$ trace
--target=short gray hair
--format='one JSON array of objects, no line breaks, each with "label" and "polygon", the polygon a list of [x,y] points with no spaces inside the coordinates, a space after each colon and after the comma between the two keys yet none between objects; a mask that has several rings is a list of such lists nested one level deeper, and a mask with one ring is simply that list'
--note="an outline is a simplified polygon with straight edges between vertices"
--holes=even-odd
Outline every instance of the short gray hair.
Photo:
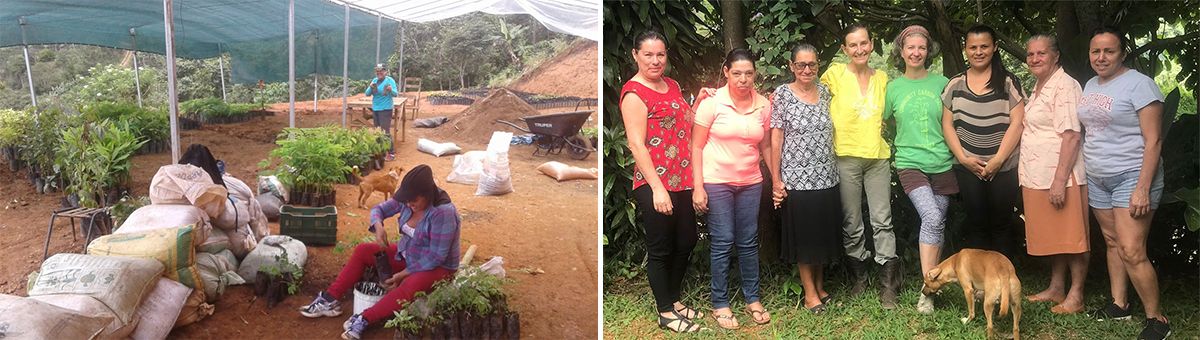
[{"label": "short gray hair", "polygon": [[1057,39],[1055,36],[1046,34],[1036,34],[1028,39],[1026,43],[1026,47],[1030,43],[1036,40],[1047,40],[1049,48],[1057,54],[1061,54],[1059,48]]}]

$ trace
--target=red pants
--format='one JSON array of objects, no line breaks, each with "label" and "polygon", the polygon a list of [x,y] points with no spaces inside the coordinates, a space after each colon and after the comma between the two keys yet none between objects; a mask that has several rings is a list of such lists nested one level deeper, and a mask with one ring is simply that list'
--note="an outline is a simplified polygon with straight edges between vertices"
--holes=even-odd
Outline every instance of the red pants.
[{"label": "red pants", "polygon": [[[410,301],[417,292],[426,292],[431,291],[434,284],[441,280],[451,278],[456,271],[439,267],[429,271],[412,273],[400,282],[399,286],[387,292],[383,298],[373,306],[363,311],[362,316],[370,323],[375,323],[391,316],[402,307],[402,303]],[[375,254],[381,250],[381,246],[375,242],[358,244],[355,249],[349,261],[336,278],[326,292],[335,299],[339,299],[348,291],[352,290],[355,283],[359,282],[366,267],[375,265]],[[397,244],[391,243],[386,251],[393,273],[398,273],[406,269],[406,263],[401,260],[396,260]]]}]

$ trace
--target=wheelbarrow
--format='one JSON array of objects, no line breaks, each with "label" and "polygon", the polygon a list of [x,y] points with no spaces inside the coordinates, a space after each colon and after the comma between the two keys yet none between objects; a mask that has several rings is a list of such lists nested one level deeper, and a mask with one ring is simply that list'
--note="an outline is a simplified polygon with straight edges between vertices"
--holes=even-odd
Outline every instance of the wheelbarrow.
[{"label": "wheelbarrow", "polygon": [[581,160],[587,158],[590,153],[595,151],[589,139],[585,138],[580,132],[584,124],[595,110],[579,111],[556,113],[525,117],[520,119],[526,123],[527,129],[505,120],[496,120],[496,122],[508,125],[514,128],[537,136],[533,156],[542,155],[561,154],[564,148],[572,159]]}]

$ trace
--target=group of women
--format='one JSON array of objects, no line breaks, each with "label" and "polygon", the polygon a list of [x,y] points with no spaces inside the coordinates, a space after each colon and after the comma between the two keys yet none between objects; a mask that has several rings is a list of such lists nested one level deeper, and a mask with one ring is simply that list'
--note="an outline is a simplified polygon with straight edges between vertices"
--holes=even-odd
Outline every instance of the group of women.
[{"label": "group of women", "polygon": [[[703,90],[689,106],[677,82],[665,76],[668,42],[655,31],[637,36],[632,54],[639,71],[621,88],[620,105],[630,150],[635,160],[633,191],[645,225],[648,276],[657,307],[659,327],[679,332],[698,332],[704,313],[680,301],[681,286],[697,236],[696,217],[703,213],[711,236],[711,314],[720,328],[737,329],[740,324],[730,307],[729,278],[732,254],[736,254],[746,314],[758,325],[772,320],[760,298],[757,232],[757,216],[764,189],[782,216],[780,257],[797,265],[804,290],[803,306],[813,313],[822,314],[834,297],[825,288],[823,266],[845,255],[855,276],[850,295],[865,291],[869,257],[882,266],[880,298],[883,308],[895,308],[900,280],[890,198],[892,160],[901,184],[921,218],[918,249],[922,274],[939,263],[949,196],[960,196],[967,217],[963,230],[969,247],[1000,251],[1012,258],[1009,235],[1018,206],[1023,206],[1028,254],[1049,257],[1053,268],[1049,287],[1027,299],[1054,302],[1053,313],[1078,313],[1084,310],[1083,282],[1088,264],[1088,206],[1095,214],[1105,239],[1112,301],[1090,314],[1097,319],[1129,319],[1128,282],[1132,281],[1147,315],[1141,338],[1161,339],[1171,330],[1159,308],[1157,278],[1145,252],[1147,232],[1162,193],[1161,153],[1162,94],[1152,79],[1123,65],[1129,46],[1122,33],[1106,28],[1092,34],[1087,57],[1097,75],[1081,87],[1059,64],[1060,55],[1055,38],[1039,34],[1027,42],[1026,66],[1037,81],[1028,93],[997,55],[996,34],[985,25],[967,31],[963,49],[969,70],[950,79],[927,70],[939,48],[926,29],[914,24],[896,36],[890,61],[904,76],[890,80],[884,71],[871,68],[867,62],[874,48],[868,28],[856,24],[843,31],[841,47],[849,63],[833,63],[823,73],[816,48],[803,43],[791,50],[789,68],[795,79],[776,88],[768,99],[756,91],[755,56],[746,49],[732,49],[723,64],[726,86]],[[875,253],[867,249],[862,213],[865,194]],[[921,294],[916,307],[922,314],[934,311],[933,298]],[[895,124],[894,152],[882,133],[886,124]],[[762,160],[770,173],[771,183],[763,183]]]}]

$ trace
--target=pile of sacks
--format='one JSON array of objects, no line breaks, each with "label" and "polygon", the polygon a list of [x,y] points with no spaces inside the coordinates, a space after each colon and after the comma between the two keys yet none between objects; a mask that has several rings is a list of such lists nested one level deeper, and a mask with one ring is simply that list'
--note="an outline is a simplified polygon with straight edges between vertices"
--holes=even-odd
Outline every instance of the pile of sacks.
[{"label": "pile of sacks", "polygon": [[[183,164],[162,166],[152,180],[149,194],[152,204],[135,210],[112,234],[98,238],[87,245],[89,255],[59,254],[46,260],[39,271],[30,275],[29,298],[0,296],[0,321],[12,324],[14,320],[35,314],[40,317],[61,316],[45,320],[74,320],[72,327],[63,328],[51,322],[28,320],[16,334],[11,328],[5,335],[27,335],[37,338],[110,338],[163,339],[173,328],[194,323],[213,313],[213,304],[229,286],[248,283],[238,272],[243,258],[255,258],[253,267],[256,271],[265,255],[247,255],[273,253],[274,247],[255,252],[260,240],[267,239],[269,231],[266,217],[252,190],[242,181],[227,175],[221,177],[226,186],[215,184],[209,174],[198,167]],[[28,313],[23,309],[2,313],[8,308],[27,308],[38,312]],[[306,253],[301,242],[293,252]]]}]

